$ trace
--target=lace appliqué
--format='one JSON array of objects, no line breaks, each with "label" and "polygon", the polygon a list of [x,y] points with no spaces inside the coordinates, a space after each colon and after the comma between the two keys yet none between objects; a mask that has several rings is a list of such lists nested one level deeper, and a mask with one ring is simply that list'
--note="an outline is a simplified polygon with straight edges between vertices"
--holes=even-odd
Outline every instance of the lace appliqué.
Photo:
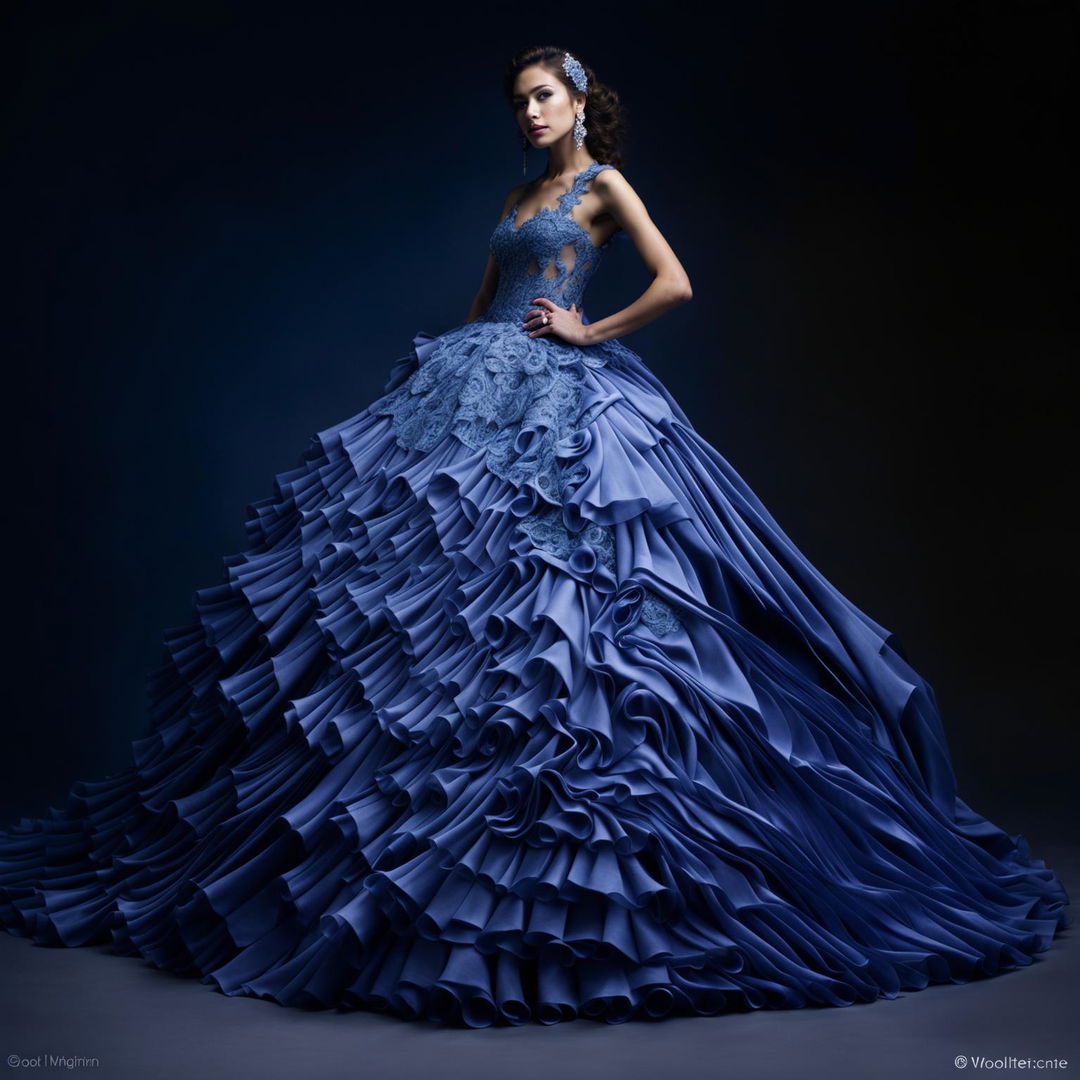
[{"label": "lace appliqu\u00e9", "polygon": [[569,189],[557,198],[557,207],[544,207],[524,221],[518,221],[520,197],[491,235],[488,248],[499,265],[500,273],[496,294],[484,315],[485,320],[519,322],[535,297],[545,296],[561,306],[580,305],[587,285],[614,236],[599,246],[594,244],[589,234],[572,216],[571,210],[581,202],[585,189],[598,172],[613,168],[607,164],[595,163],[577,175]]},{"label": "lace appliqu\u00e9", "polygon": [[[613,340],[602,350],[580,348],[552,338],[529,338],[520,324],[534,297],[548,295],[563,307],[578,302],[602,252],[569,214],[595,173],[612,166],[595,163],[577,176],[556,209],[545,208],[515,229],[517,204],[494,231],[491,249],[500,265],[500,286],[484,317],[430,341],[416,340],[416,368],[404,360],[375,414],[392,416],[398,442],[403,448],[430,451],[451,433],[471,449],[483,449],[489,470],[516,487],[532,486],[536,510],[526,513],[518,523],[534,544],[567,559],[588,560],[586,545],[615,575],[615,553],[612,529],[591,522],[574,534],[564,527],[561,509],[573,487],[589,474],[580,457],[588,447],[590,425],[611,400],[588,386],[588,369],[604,367],[619,351]],[[631,626],[638,617],[658,636],[683,628],[669,606],[650,591],[631,581],[619,603],[623,626]],[[538,271],[543,264],[558,268],[554,278]]]},{"label": "lace appliqu\u00e9", "polygon": [[[536,546],[552,552],[560,558],[568,560],[584,548],[591,549],[597,560],[615,574],[616,564],[613,534],[611,528],[591,522],[575,533],[568,530],[562,520],[561,510],[557,507],[546,507],[522,518],[518,524]],[[640,587],[640,619],[658,637],[683,629],[683,625],[669,605],[648,588]]]},{"label": "lace appliqu\u00e9", "polygon": [[406,381],[386,397],[376,413],[393,416],[398,440],[403,447],[429,451],[450,432],[471,449],[487,449],[486,462],[492,472],[518,487],[530,480],[549,501],[561,502],[564,485],[574,480],[571,469],[564,470],[560,460],[575,431],[592,423],[595,409],[582,407],[586,369],[606,366],[605,356],[564,344],[530,339],[520,330],[493,331],[490,324],[472,324],[474,340],[459,336],[440,344]]}]

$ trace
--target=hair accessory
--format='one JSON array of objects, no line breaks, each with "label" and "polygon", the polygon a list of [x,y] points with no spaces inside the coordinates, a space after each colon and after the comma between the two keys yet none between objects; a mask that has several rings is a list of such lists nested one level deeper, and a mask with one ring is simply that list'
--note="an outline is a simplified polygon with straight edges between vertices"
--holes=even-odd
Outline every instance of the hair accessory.
[{"label": "hair accessory", "polygon": [[[586,92],[588,83],[586,75],[580,62],[569,53],[564,52],[563,70],[571,79],[579,92]],[[577,112],[573,132],[576,148],[580,150],[585,140],[587,132],[584,122],[584,108]],[[522,140],[523,163],[521,168],[524,176],[526,172],[527,164],[528,141],[523,133]]]},{"label": "hair accessory", "polygon": [[[563,69],[572,80],[577,90],[584,93],[587,89],[587,79],[583,68],[579,61],[567,52],[564,54]],[[580,150],[584,142],[587,130],[584,123],[584,109],[582,108],[577,114],[573,130],[576,148]]]},{"label": "hair accessory", "polygon": [[585,92],[587,88],[587,79],[583,68],[579,61],[567,52],[564,55],[563,68],[567,75],[571,78],[579,92]]}]

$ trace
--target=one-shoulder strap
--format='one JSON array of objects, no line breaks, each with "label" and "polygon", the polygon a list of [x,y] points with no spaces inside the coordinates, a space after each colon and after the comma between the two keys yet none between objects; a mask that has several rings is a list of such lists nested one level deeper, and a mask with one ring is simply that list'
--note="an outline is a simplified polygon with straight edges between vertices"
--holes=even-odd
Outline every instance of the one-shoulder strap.
[{"label": "one-shoulder strap", "polygon": [[[609,164],[595,162],[576,176],[570,188],[565,192],[557,197],[556,207],[543,207],[527,221],[537,218],[546,213],[569,214],[572,207],[579,203],[585,186],[600,171],[615,167]],[[534,187],[539,177],[535,177],[524,185],[507,214],[506,220],[515,226],[519,206],[527,191]]]},{"label": "one-shoulder strap", "polygon": [[570,190],[581,189],[598,173],[603,170],[614,168],[614,166],[605,163],[595,162],[579,174],[576,179]]},{"label": "one-shoulder strap", "polygon": [[586,185],[602,170],[614,168],[611,164],[596,162],[580,172],[569,190],[559,197],[559,203],[564,212],[569,213],[574,206],[579,204]]},{"label": "one-shoulder strap", "polygon": [[[568,197],[572,193],[579,190],[593,178],[601,170],[615,168],[610,164],[595,162],[576,176],[570,188],[559,197],[560,199]],[[520,202],[526,192],[536,184],[540,178],[538,175],[524,185],[515,202]]]}]

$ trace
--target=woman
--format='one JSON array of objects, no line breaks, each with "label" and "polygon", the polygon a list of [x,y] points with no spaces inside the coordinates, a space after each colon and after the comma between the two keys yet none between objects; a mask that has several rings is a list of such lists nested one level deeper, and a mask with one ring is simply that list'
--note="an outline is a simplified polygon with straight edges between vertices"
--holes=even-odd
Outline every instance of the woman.
[{"label": "woman", "polygon": [[[549,151],[546,174],[509,192],[491,241],[487,270],[466,322],[436,337],[419,334],[377,402],[314,437],[309,450],[248,513],[249,550],[224,560],[224,581],[195,593],[193,621],[166,631],[164,660],[151,679],[151,723],[126,772],[73,786],[68,807],[0,833],[0,921],[11,932],[57,946],[102,942],[235,995],[258,995],[291,1006],[364,1007],[472,1026],[588,1017],[605,1020],[867,1002],[938,982],[963,982],[1029,963],[1068,922],[1066,891],[1020,836],[1008,836],[959,800],[932,689],[907,663],[897,638],[859,611],[809,564],[727,462],[700,435],[641,358],[617,340],[692,296],[687,275],[618,167],[619,99],[566,49],[531,48],[513,60],[506,85],[524,141]],[[583,320],[580,300],[603,252],[619,230],[634,243],[654,281],[630,306],[594,323]]]}]

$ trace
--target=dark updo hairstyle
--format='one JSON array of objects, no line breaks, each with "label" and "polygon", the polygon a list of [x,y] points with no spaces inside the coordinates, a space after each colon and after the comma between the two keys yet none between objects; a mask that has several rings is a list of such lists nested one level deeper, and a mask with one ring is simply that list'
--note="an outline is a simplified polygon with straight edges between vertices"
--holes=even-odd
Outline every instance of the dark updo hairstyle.
[{"label": "dark updo hairstyle", "polygon": [[580,62],[587,80],[584,120],[586,129],[585,145],[596,161],[622,169],[624,160],[621,145],[625,126],[624,109],[615,91],[599,81],[590,67],[572,50],[551,46],[530,46],[517,53],[507,66],[504,82],[504,93],[513,107],[514,81],[522,70],[533,65],[541,65],[564,84],[571,95],[579,93],[572,79],[563,69],[563,60],[567,52]]}]

